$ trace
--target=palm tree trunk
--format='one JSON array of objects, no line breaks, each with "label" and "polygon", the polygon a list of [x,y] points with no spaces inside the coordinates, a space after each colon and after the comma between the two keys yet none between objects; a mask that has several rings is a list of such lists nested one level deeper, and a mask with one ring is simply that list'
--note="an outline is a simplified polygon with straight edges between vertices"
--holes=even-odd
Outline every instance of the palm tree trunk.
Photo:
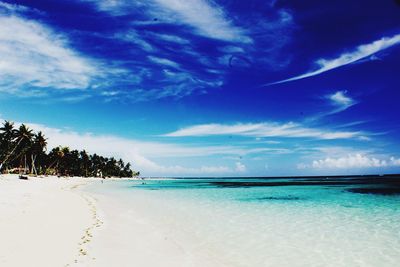
[{"label": "palm tree trunk", "polygon": [[35,165],[36,155],[33,155],[32,153],[31,158],[31,165],[32,163],[31,169],[31,173],[35,173],[33,174],[37,175],[37,171]]},{"label": "palm tree trunk", "polygon": [[27,166],[26,153],[24,156],[24,174],[28,173],[26,172]]}]

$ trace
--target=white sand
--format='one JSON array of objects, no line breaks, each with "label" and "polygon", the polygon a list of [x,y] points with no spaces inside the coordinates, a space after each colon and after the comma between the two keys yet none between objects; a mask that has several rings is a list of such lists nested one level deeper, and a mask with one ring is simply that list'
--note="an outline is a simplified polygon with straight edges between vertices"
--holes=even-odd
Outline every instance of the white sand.
[{"label": "white sand", "polygon": [[90,227],[94,222],[91,209],[88,202],[76,188],[84,183],[82,179],[71,180],[59,179],[55,177],[41,178],[31,178],[27,180],[19,180],[16,175],[1,175],[0,181],[0,266],[67,266],[80,261],[86,251],[79,251],[85,247],[79,244],[86,233],[86,229]]},{"label": "white sand", "polygon": [[219,258],[212,255],[201,249],[201,241],[196,239],[191,235],[169,225],[163,220],[165,219],[158,210],[150,207],[147,201],[139,196],[135,196],[135,202],[130,201],[124,202],[123,198],[112,198],[108,196],[91,193],[100,209],[99,216],[104,223],[96,233],[93,241],[89,243],[88,253],[97,260],[89,261],[87,266],[115,266],[124,267],[132,266],[151,267],[155,266],[174,267],[185,267],[204,266],[211,267],[216,266],[221,267],[230,265],[221,262]]},{"label": "white sand", "polygon": [[98,179],[73,178],[69,179],[52,177],[42,178],[31,178],[27,181],[18,179],[16,175],[1,175],[0,180],[0,266],[38,266],[42,267],[73,266],[142,266],[227,266],[203,253],[197,253],[196,240],[189,239],[183,234],[164,227],[162,221],[155,221],[157,214],[149,214],[146,210],[146,203],[139,203],[132,207],[126,206],[121,200],[113,199],[103,195],[95,195],[81,189],[84,185],[92,182],[99,183]]}]

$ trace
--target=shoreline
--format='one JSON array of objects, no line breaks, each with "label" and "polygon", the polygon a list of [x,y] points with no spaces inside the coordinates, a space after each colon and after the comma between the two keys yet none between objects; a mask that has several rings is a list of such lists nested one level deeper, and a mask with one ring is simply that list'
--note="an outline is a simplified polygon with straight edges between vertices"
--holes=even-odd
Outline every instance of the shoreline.
[{"label": "shoreline", "polygon": [[[113,197],[113,194],[103,193],[99,193],[94,190],[83,188],[83,190],[96,200],[100,217],[104,219],[104,223],[90,243],[89,254],[96,258],[96,261],[89,262],[87,266],[140,266],[145,267],[160,266],[173,267],[180,266],[184,267],[188,266],[197,267],[203,266],[212,267],[236,266],[237,265],[228,264],[218,256],[203,250],[203,242],[193,235],[171,225],[170,221],[166,220],[165,213],[159,210],[149,199],[136,194],[128,199],[124,196]],[[98,188],[102,189],[103,185],[98,184]],[[171,213],[169,218],[174,217]],[[105,182],[104,186],[108,186]]]}]

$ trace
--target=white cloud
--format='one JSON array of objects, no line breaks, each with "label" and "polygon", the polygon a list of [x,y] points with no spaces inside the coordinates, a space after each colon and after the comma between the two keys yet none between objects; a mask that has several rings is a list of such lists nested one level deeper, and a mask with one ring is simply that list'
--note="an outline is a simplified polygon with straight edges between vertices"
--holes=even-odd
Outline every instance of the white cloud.
[{"label": "white cloud", "polygon": [[153,62],[159,64],[171,67],[176,68],[178,69],[180,66],[179,64],[171,60],[163,58],[161,58],[153,56],[148,56],[148,59]]},{"label": "white cloud", "polygon": [[299,163],[297,167],[300,169],[312,168],[315,169],[347,169],[370,168],[374,168],[372,167],[378,168],[389,167],[400,166],[400,158],[396,159],[397,158],[392,157],[388,159],[381,159],[371,156],[360,154],[351,154],[342,157],[338,157],[334,158],[330,157],[318,160],[315,160],[310,164]]},{"label": "white cloud", "polygon": [[347,93],[347,91],[337,91],[337,92],[327,97],[336,105],[348,107],[354,104],[354,100],[346,95]]},{"label": "white cloud", "polygon": [[331,103],[335,108],[334,110],[320,116],[331,115],[340,112],[341,112],[358,103],[356,101],[347,95],[347,91],[345,90],[341,90],[343,91],[338,91],[332,94],[326,96],[326,97]]},{"label": "white cloud", "polygon": [[132,9],[136,9],[141,10],[149,5],[150,0],[137,0],[133,1],[129,0],[81,0],[84,2],[92,2],[97,8],[99,10],[110,13],[111,15],[116,16],[126,15],[132,12]]},{"label": "white cloud", "polygon": [[370,56],[378,52],[386,49],[400,43],[400,33],[391,37],[384,37],[371,43],[358,46],[357,48],[350,52],[344,53],[337,57],[332,59],[319,59],[315,62],[318,67],[320,67],[316,70],[297,76],[291,78],[268,84],[268,85],[277,84],[298,80],[309,77],[315,76],[333,69],[350,64]]},{"label": "white cloud", "polygon": [[226,125],[227,124],[206,124],[187,127],[165,135],[163,136],[174,137],[197,136],[228,135],[234,135],[254,137],[297,137],[323,139],[345,139],[354,138],[360,135],[360,132],[342,131],[330,131],[314,128],[308,128],[296,123],[290,122],[285,124],[275,123],[254,123]]},{"label": "white cloud", "polygon": [[100,1],[90,0],[84,0],[95,3],[100,10],[106,11],[116,16],[131,13],[136,10],[142,10],[151,18],[157,18],[156,21],[152,19],[148,21],[134,21],[133,24],[149,24],[166,23],[187,25],[193,28],[195,33],[202,36],[215,39],[233,42],[237,42],[248,43],[253,42],[251,38],[247,36],[245,30],[235,25],[233,21],[229,18],[224,9],[213,1],[203,0],[166,0],[132,1],[126,1],[104,0]]},{"label": "white cloud", "polygon": [[394,166],[400,166],[400,158],[397,158],[397,159],[393,157],[391,157],[390,160],[390,164]]},{"label": "white cloud", "polygon": [[345,155],[349,155],[362,154],[360,155],[368,154],[372,154],[376,151],[372,148],[365,149],[361,149],[355,148],[351,146],[311,146],[313,147],[303,148],[299,147],[299,152],[303,149],[305,150],[302,150],[308,154],[306,155],[313,156],[319,158],[327,157],[328,154],[329,156],[330,157],[339,158],[344,156]]},{"label": "white cloud", "polygon": [[122,40],[129,43],[132,43],[138,46],[142,49],[147,52],[151,52],[155,51],[155,47],[154,49],[153,46],[142,38],[140,36],[136,31],[132,30],[130,30],[130,31],[122,33],[122,32],[115,34],[114,37],[115,38]]},{"label": "white cloud", "polygon": [[5,15],[0,13],[0,25],[5,25],[0,28],[0,90],[11,92],[16,91],[24,86],[37,87],[48,87],[60,89],[82,89],[86,88],[90,85],[92,78],[96,75],[97,70],[89,61],[78,54],[68,47],[68,43],[64,37],[55,33],[47,27],[37,22],[29,20],[13,15]]},{"label": "white cloud", "polygon": [[237,172],[246,172],[247,169],[245,165],[240,162],[236,162],[235,165],[236,166],[235,169]]},{"label": "white cloud", "polygon": [[152,36],[158,39],[169,42],[174,43],[185,45],[186,44],[190,44],[190,41],[188,40],[175,35],[166,34],[152,33],[148,33]]},{"label": "white cloud", "polygon": [[187,0],[183,1],[179,0],[153,0],[158,4],[161,9],[172,11],[182,23],[192,26],[199,34],[208,37],[228,41],[247,42],[251,42],[251,39],[245,35],[244,30],[238,27],[234,26],[233,22],[226,16],[224,9],[211,1],[199,0]]},{"label": "white cloud", "polygon": [[27,11],[30,9],[27,7],[22,5],[6,3],[7,2],[1,2],[0,0],[0,10],[2,9],[11,12],[22,12]]}]

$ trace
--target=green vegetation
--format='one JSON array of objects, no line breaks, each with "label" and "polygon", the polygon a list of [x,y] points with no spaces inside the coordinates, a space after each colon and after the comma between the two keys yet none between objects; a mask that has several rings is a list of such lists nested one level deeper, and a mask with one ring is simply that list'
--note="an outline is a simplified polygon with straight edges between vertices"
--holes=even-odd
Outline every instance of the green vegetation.
[{"label": "green vegetation", "polygon": [[71,150],[67,147],[57,146],[47,153],[46,150],[47,144],[47,140],[41,131],[36,133],[23,124],[16,129],[13,122],[5,121],[0,129],[0,172],[11,173],[9,172],[28,173],[38,175],[80,176],[87,177],[131,177],[140,175],[140,173],[132,171],[130,163],[124,163],[122,159],[117,160],[112,157],[108,158],[95,154],[89,154],[85,151]]}]

